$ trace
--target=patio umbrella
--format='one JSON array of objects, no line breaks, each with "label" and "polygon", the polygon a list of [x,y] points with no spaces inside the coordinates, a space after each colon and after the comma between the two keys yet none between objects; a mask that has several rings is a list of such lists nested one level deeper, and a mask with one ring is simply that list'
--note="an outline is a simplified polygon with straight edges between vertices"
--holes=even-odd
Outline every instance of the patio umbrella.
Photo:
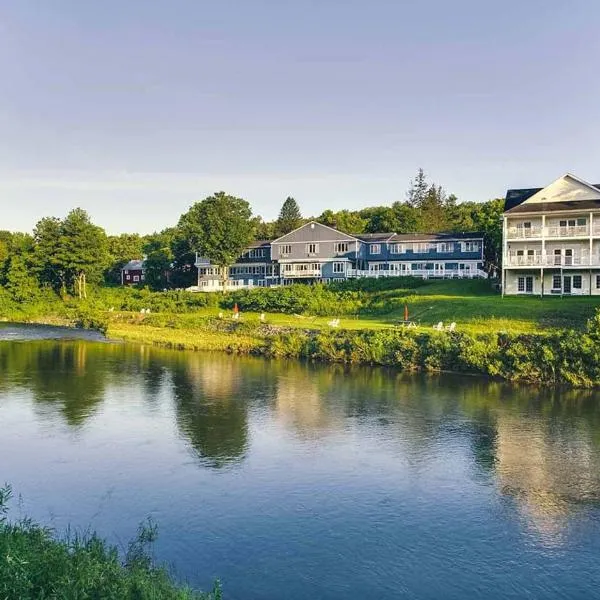
[{"label": "patio umbrella", "polygon": [[404,321],[408,321],[409,319],[409,313],[407,304],[405,304],[404,307]]},{"label": "patio umbrella", "polygon": [[236,315],[239,311],[238,305],[236,302],[234,305],[233,311]]}]

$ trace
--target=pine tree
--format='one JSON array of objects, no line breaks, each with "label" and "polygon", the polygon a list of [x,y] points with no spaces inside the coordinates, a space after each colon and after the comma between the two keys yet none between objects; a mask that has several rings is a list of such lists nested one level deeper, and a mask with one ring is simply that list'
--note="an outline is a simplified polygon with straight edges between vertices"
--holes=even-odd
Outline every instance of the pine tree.
[{"label": "pine tree", "polygon": [[419,168],[416,178],[410,182],[410,187],[407,193],[407,204],[414,208],[420,208],[425,200],[429,187],[423,168]]},{"label": "pine tree", "polygon": [[286,234],[301,226],[303,222],[302,216],[297,201],[292,197],[287,197],[283,204],[276,222],[276,231],[277,235],[281,236]]}]

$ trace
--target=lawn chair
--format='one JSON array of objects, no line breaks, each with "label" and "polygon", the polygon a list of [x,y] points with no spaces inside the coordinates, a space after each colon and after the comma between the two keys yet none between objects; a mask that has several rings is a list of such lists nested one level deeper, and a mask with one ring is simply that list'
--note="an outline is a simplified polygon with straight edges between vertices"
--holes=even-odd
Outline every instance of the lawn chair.
[{"label": "lawn chair", "polygon": [[446,330],[450,332],[451,332],[455,331],[456,327],[456,323],[454,322],[453,322],[451,324],[446,327]]},{"label": "lawn chair", "polygon": [[339,319],[334,319],[330,321],[329,320],[328,324],[330,327],[335,328],[339,327],[340,321]]},{"label": "lawn chair", "polygon": [[265,313],[261,313],[259,319],[260,317],[260,322],[264,323],[266,319],[266,317]]},{"label": "lawn chair", "polygon": [[433,329],[438,331],[442,331],[444,328],[443,323],[441,320],[440,322],[433,326]]}]

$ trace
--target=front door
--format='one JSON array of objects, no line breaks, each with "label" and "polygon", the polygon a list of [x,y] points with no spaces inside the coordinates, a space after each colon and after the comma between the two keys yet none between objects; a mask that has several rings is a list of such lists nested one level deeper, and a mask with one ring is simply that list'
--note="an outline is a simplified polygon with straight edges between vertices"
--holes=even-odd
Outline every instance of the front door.
[{"label": "front door", "polygon": [[563,279],[563,293],[566,294],[571,294],[572,284],[572,276],[568,275],[565,275]]},{"label": "front door", "polygon": [[533,276],[526,276],[525,281],[525,289],[526,293],[533,293]]}]

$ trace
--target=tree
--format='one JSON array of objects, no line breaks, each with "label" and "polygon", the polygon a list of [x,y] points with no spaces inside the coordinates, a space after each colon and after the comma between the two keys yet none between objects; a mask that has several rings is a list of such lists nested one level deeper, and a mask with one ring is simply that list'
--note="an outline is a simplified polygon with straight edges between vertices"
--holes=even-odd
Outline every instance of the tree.
[{"label": "tree", "polygon": [[419,168],[416,176],[414,180],[411,180],[409,189],[407,193],[407,204],[414,208],[419,208],[425,199],[429,186],[423,169]]},{"label": "tree", "polygon": [[56,292],[60,291],[65,295],[67,286],[66,275],[60,256],[61,232],[62,225],[61,220],[55,217],[44,217],[36,225],[34,229],[34,246],[33,267],[41,284],[51,286]]},{"label": "tree", "polygon": [[351,234],[356,234],[363,233],[367,225],[367,220],[361,217],[361,215],[356,211],[351,211],[345,210],[334,212],[331,210],[325,210],[316,220],[320,223],[335,228],[340,231]]},{"label": "tree", "polygon": [[121,268],[129,261],[135,259],[141,259],[143,256],[144,239],[138,234],[121,234],[121,235],[107,236],[108,267],[105,273],[105,282],[114,284],[120,283],[121,273]]},{"label": "tree", "polygon": [[8,254],[4,262],[2,279],[7,289],[16,302],[24,302],[36,298],[39,294],[39,288],[38,281],[32,268],[33,246],[33,238],[26,234],[16,233],[11,236],[10,244],[8,246]]},{"label": "tree", "polygon": [[[145,266],[145,281],[152,289],[159,290],[168,287],[171,283],[171,272],[176,261],[173,248],[176,248],[178,243],[176,237],[178,233],[176,228],[168,228],[160,232],[156,232],[150,235],[146,236],[143,250],[146,255]],[[180,266],[189,264],[193,259],[189,250],[189,246],[186,244],[186,250],[181,252],[178,265]]]},{"label": "tree", "polygon": [[62,223],[60,229],[61,233],[58,256],[66,276],[66,282],[80,298],[87,298],[87,282],[99,283],[108,262],[107,239],[104,230],[92,223],[87,212],[79,207],[69,213]]},{"label": "tree", "polygon": [[218,191],[213,195],[193,205],[188,212],[182,215],[177,226],[180,241],[186,242],[189,248],[194,250],[220,268],[224,280],[228,279],[228,267],[234,262],[253,239],[258,221],[253,218],[251,208],[247,201]]},{"label": "tree", "polygon": [[302,225],[303,221],[299,207],[296,201],[293,197],[287,197],[282,206],[277,220],[275,224],[275,232],[277,236],[282,236],[296,229]]}]

